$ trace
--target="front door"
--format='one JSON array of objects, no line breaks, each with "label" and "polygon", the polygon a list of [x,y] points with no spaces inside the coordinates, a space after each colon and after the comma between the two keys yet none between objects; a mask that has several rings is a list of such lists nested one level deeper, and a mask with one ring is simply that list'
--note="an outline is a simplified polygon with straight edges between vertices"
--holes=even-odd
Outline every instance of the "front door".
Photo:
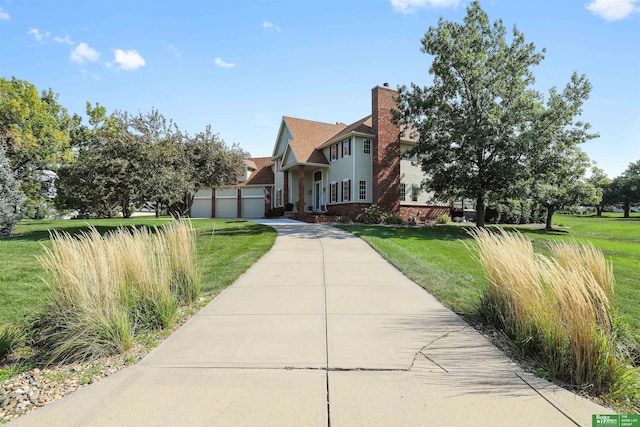
[{"label": "front door", "polygon": [[313,211],[320,211],[323,202],[322,197],[322,174],[320,170],[314,173],[313,197]]}]

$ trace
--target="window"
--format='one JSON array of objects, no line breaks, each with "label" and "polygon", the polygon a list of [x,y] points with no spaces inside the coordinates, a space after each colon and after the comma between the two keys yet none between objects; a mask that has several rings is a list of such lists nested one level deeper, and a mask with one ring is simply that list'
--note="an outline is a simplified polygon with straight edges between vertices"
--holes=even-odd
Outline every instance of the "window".
[{"label": "window", "polygon": [[314,180],[315,182],[323,180],[322,179],[322,173],[321,171],[318,171],[314,172]]},{"label": "window", "polygon": [[342,183],[342,201],[350,201],[351,184],[351,180],[343,180]]},{"label": "window", "polygon": [[360,180],[359,183],[359,200],[366,200],[367,196],[367,182],[364,180]]},{"label": "window", "polygon": [[336,182],[332,182],[331,184],[330,182],[330,203],[336,203],[337,201],[337,184]]},{"label": "window", "polygon": [[363,154],[371,154],[371,140],[369,139],[365,139],[363,142]]},{"label": "window", "polygon": [[276,194],[276,206],[281,206],[283,205],[282,200],[282,189],[278,188]]},{"label": "window", "polygon": [[406,184],[402,183],[400,185],[400,199],[401,201],[405,201],[406,199]]},{"label": "window", "polygon": [[418,201],[419,188],[418,185],[412,184],[411,189],[411,198],[414,202]]},{"label": "window", "polygon": [[337,144],[330,146],[330,161],[337,160],[338,158],[338,146]]},{"label": "window", "polygon": [[351,143],[350,145],[351,140],[349,139],[348,139],[342,142],[342,157],[345,157],[350,156],[351,152]]}]

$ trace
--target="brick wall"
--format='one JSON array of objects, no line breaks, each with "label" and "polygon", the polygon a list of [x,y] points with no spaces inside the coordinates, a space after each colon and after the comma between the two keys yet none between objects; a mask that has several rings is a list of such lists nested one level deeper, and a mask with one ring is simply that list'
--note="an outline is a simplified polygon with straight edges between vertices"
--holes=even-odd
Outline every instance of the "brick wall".
[{"label": "brick wall", "polygon": [[400,129],[392,123],[392,114],[391,110],[396,108],[394,98],[398,92],[387,87],[376,86],[372,91],[372,123],[375,134],[372,150],[373,160],[373,202],[381,207],[382,211],[393,212],[398,212],[399,208],[400,180],[400,144],[399,137]]},{"label": "brick wall", "polygon": [[418,221],[434,221],[438,216],[442,214],[446,214],[451,215],[451,211],[450,207],[446,206],[399,206],[399,214],[404,221],[408,221],[410,217],[415,216]]}]

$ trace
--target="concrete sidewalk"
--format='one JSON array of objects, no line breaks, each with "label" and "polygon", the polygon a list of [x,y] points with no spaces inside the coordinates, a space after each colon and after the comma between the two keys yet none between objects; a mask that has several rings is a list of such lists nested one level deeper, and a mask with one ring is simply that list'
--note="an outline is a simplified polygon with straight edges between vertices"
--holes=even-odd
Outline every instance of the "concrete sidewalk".
[{"label": "concrete sidewalk", "polygon": [[138,364],[16,420],[11,425],[50,426],[163,426],[192,425],[238,426],[591,426],[591,415],[613,412],[521,371],[470,326],[385,261],[364,242],[340,230],[326,226],[288,222],[270,223],[280,233],[273,248],[238,280]]}]

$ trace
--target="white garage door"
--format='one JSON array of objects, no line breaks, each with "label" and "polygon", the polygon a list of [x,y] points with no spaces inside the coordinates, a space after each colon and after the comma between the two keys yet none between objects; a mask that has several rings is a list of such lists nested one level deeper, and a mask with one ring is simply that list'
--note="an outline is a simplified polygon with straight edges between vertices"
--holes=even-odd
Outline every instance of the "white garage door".
[{"label": "white garage door", "polygon": [[254,198],[243,198],[242,203],[242,217],[247,218],[260,218],[264,217],[264,199],[262,198],[258,199]]},{"label": "white garage door", "polygon": [[233,188],[229,188],[225,189],[217,189],[215,194],[216,196],[216,203],[215,214],[216,218],[237,218],[237,189]]},{"label": "white garage door", "polygon": [[211,218],[212,193],[212,189],[201,189],[195,195],[191,210],[191,218]]},{"label": "white garage door", "polygon": [[262,188],[246,187],[242,189],[242,217],[247,218],[260,218],[264,217],[264,196]]}]

